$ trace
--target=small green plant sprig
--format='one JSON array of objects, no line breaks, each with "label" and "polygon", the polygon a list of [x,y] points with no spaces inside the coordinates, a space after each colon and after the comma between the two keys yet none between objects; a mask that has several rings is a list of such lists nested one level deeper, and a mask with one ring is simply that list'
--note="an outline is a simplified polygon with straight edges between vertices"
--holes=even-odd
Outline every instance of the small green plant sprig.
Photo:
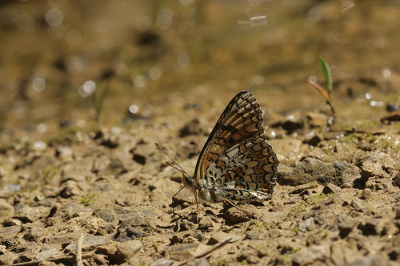
[{"label": "small green plant sprig", "polygon": [[100,117],[102,113],[104,101],[109,92],[110,87],[108,85],[102,92],[96,93],[98,90],[93,94],[92,100],[92,104],[94,112],[94,113],[93,117],[96,123],[96,125],[99,123]]},{"label": "small green plant sprig", "polygon": [[103,108],[104,103],[109,93],[112,81],[114,76],[115,76],[113,71],[111,70],[105,70],[96,80],[96,84],[101,82],[105,83],[103,88],[100,92],[100,88],[97,88],[91,96],[91,105],[94,111],[93,118],[94,119],[96,124],[95,126],[98,127]]},{"label": "small green plant sprig", "polygon": [[325,99],[331,110],[331,116],[328,121],[329,126],[330,125],[334,124],[336,116],[335,115],[335,110],[333,106],[332,99],[332,86],[333,88],[332,76],[330,68],[328,64],[321,55],[319,59],[323,73],[325,78],[326,90],[323,89],[320,85],[313,81],[309,79],[309,81],[308,81],[313,87],[317,89],[317,90],[322,96]]}]

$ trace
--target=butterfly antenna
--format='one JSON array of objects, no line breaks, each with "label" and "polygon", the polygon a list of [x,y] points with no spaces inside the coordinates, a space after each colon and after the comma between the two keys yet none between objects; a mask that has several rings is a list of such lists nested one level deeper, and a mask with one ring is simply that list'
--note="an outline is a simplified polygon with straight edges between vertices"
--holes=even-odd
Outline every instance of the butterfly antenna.
[{"label": "butterfly antenna", "polygon": [[166,164],[171,167],[181,172],[182,172],[182,170],[173,165],[168,161],[165,161]]},{"label": "butterfly antenna", "polygon": [[166,163],[170,166],[177,170],[182,172],[188,176],[189,176],[186,172],[175,160],[171,158],[167,152],[166,153],[156,141],[155,143],[156,147],[161,151],[175,164],[180,168],[175,167],[172,165],[167,161]]}]

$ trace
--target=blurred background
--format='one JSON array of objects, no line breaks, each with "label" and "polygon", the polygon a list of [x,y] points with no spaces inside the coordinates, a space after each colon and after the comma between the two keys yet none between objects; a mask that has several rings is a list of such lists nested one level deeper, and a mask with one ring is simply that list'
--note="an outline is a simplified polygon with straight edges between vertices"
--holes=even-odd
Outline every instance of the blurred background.
[{"label": "blurred background", "polygon": [[324,82],[318,57],[322,55],[331,67],[334,82],[333,97],[338,113],[339,124],[346,125],[378,120],[390,105],[395,109],[398,104],[400,28],[399,1],[362,1],[314,0],[305,1],[289,0],[281,1],[271,0],[211,1],[180,0],[172,1],[90,0],[68,1],[60,0],[32,1],[2,0],[0,5],[0,136],[2,144],[25,137],[42,138],[69,128],[116,127],[127,125],[133,132],[173,130],[193,118],[202,117],[214,122],[234,95],[244,89],[251,90],[261,105],[271,113],[287,114],[299,111],[322,110],[328,112],[324,99],[307,82],[312,75],[322,86]]}]

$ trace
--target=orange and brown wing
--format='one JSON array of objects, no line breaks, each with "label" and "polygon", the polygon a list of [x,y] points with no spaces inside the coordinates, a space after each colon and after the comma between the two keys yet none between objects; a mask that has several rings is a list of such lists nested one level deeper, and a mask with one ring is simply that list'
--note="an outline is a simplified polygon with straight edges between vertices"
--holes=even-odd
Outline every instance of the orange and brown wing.
[{"label": "orange and brown wing", "polygon": [[198,182],[199,178],[204,178],[207,170],[210,165],[215,162],[229,149],[235,145],[249,138],[256,138],[261,136],[264,134],[262,113],[260,106],[252,94],[246,91],[242,91],[232,99],[222,114],[207,141],[200,154],[199,159],[196,165],[195,174],[195,186]]},{"label": "orange and brown wing", "polygon": [[215,162],[210,165],[205,175],[206,183],[212,185],[216,201],[223,199],[238,200],[264,200],[268,199],[272,196],[277,177],[277,170],[279,162],[275,153],[269,143],[262,137],[256,137],[247,139],[240,143],[232,147]]}]

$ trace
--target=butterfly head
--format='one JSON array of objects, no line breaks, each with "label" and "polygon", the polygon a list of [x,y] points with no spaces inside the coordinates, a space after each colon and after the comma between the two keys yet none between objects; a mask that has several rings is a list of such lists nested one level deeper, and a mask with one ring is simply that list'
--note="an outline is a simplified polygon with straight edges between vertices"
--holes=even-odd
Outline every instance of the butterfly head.
[{"label": "butterfly head", "polygon": [[[183,176],[182,180],[185,185],[185,186],[192,187],[193,187],[194,183],[194,181],[193,177],[187,174],[186,172],[182,171],[180,172],[182,172],[182,176]],[[180,170],[179,168],[178,170]]]}]

